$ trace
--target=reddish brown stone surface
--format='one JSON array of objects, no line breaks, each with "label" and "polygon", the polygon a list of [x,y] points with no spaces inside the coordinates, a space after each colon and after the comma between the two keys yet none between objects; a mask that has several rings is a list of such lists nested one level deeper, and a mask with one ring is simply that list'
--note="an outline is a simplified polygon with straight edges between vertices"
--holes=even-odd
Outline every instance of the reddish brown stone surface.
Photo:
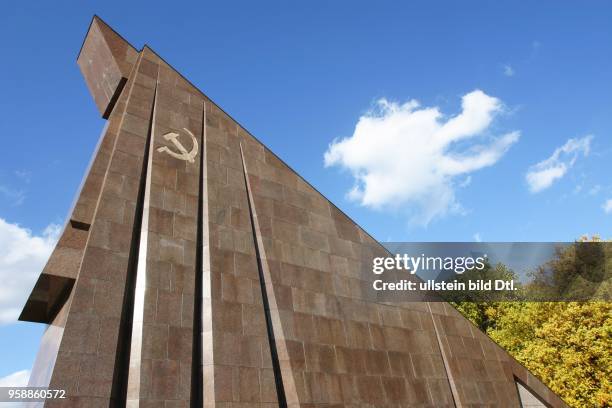
[{"label": "reddish brown stone surface", "polygon": [[370,258],[388,254],[380,245],[149,48],[137,51],[97,18],[93,20],[78,61],[98,108],[108,117],[108,125],[63,234],[23,312],[21,319],[49,323],[32,375],[32,384],[67,390],[67,400],[48,401],[45,406],[88,407],[184,407],[366,406],[388,407],[515,407],[520,405],[515,377],[552,406],[566,406],[558,397],[446,303],[413,300],[397,302],[381,301],[371,289]]},{"label": "reddish brown stone surface", "polygon": [[90,26],[77,60],[79,66],[101,115],[105,118],[109,116],[114,104],[127,80],[138,57],[138,51],[122,38],[107,25],[95,16]]}]

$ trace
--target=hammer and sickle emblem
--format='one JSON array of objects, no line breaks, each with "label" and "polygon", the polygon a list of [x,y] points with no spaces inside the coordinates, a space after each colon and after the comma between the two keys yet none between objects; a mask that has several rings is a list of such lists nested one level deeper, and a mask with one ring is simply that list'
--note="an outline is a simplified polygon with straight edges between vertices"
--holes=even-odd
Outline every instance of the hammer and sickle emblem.
[{"label": "hammer and sickle emblem", "polygon": [[177,153],[173,151],[166,146],[159,147],[157,150],[159,152],[165,152],[174,157],[178,159],[194,163],[194,160],[198,153],[198,145],[197,140],[191,131],[186,128],[183,128],[184,131],[191,136],[192,142],[192,148],[190,152],[188,152],[178,139],[179,134],[174,132],[170,132],[163,135],[164,139],[173,143],[180,153]]}]

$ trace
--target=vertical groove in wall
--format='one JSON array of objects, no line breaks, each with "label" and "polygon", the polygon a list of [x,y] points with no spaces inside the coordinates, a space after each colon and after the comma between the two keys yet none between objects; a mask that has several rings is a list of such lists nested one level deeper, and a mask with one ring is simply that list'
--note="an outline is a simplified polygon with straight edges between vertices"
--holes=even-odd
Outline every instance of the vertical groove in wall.
[{"label": "vertical groove in wall", "polygon": [[262,296],[268,337],[276,389],[277,393],[278,406],[283,408],[287,407],[287,402],[280,365],[276,341],[271,314],[270,303],[266,287],[267,284],[271,285],[271,282],[266,282],[259,242],[258,241],[258,234],[259,228],[254,216],[254,201],[250,189],[244,155],[242,150],[242,146],[240,146],[246,192],[247,192],[249,213],[253,235],[253,239],[256,255],[259,278]]},{"label": "vertical groove in wall", "polygon": [[208,408],[216,406],[215,395],[215,386],[213,352],[213,336],[211,270],[210,235],[208,196],[208,174],[207,159],[208,155],[207,142],[207,114],[206,110],[208,106],[206,101],[204,101],[203,112],[203,127],[201,156],[202,166],[201,176],[202,188],[201,237],[202,243],[201,250],[202,254],[201,273],[201,306],[200,310],[201,316],[201,331],[199,339],[199,343],[202,351],[201,356],[201,376],[202,398]]},{"label": "vertical groove in wall", "polygon": [[206,147],[204,138],[206,114],[205,113],[206,106],[203,102],[202,122],[200,140],[200,167],[199,180],[198,203],[196,251],[195,283],[194,298],[193,326],[192,353],[191,403],[191,407],[195,408],[203,406],[203,371],[202,344],[203,338],[202,334],[203,330],[203,313],[202,309],[203,305],[203,291],[202,286],[203,282],[204,230],[204,177],[205,165],[204,156]]},{"label": "vertical groove in wall", "polygon": [[[155,109],[157,94],[157,85],[156,83],[144,153],[138,193],[135,211],[127,273],[122,308],[121,319],[117,342],[116,358],[113,377],[111,406],[125,406],[127,399],[130,363],[132,356],[132,346],[136,291],[140,260],[146,261],[146,236],[143,247],[142,242],[143,219],[145,219],[145,208],[146,194],[149,187],[149,177],[151,169],[150,160],[152,156],[151,147],[153,140],[153,123],[155,115]],[[145,251],[143,256],[141,250]],[[148,205],[146,211],[148,212]]]},{"label": "vertical groove in wall", "polygon": [[432,320],[437,341],[438,346],[442,357],[443,363],[447,377],[448,382],[450,387],[452,399],[455,407],[462,407],[454,377],[449,366],[448,360],[441,340],[436,321],[434,316],[429,302],[427,302],[428,309]]},{"label": "vertical groove in wall", "polygon": [[108,119],[110,116],[113,110],[128,79],[124,77],[122,77],[119,82],[109,102],[105,111],[102,116],[103,119]]}]

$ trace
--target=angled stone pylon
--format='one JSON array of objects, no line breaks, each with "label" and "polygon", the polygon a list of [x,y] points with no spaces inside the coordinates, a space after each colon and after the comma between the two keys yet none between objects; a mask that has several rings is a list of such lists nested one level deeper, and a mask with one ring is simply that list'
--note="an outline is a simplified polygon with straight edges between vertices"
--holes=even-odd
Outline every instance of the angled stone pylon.
[{"label": "angled stone pylon", "polygon": [[138,51],[98,18],[94,16],[77,61],[101,115],[108,121],[77,199],[57,245],[25,305],[20,319],[47,324],[29,384],[66,390],[66,399],[47,400],[45,407],[293,407],[304,406],[405,407],[517,407],[526,402],[562,408],[564,402],[448,304],[416,300],[385,303],[369,290],[375,275],[366,273],[372,256],[387,256],[385,249],[147,46]]}]

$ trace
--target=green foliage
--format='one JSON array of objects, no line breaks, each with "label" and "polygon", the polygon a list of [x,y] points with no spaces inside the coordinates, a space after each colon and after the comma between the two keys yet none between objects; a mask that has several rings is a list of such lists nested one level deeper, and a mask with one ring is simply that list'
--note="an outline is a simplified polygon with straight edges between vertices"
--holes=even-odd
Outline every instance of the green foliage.
[{"label": "green foliage", "polygon": [[[571,407],[612,407],[612,303],[603,301],[579,302],[529,302],[489,301],[485,300],[474,302],[458,302],[454,303],[459,310],[567,402]],[[566,294],[568,289],[595,292],[592,280],[579,280],[577,286],[574,246],[564,251],[558,251],[554,260],[549,263],[546,277],[541,271],[535,273],[535,280],[539,285],[546,284],[553,288],[562,286]],[[599,287],[609,292],[609,281]],[[526,290],[533,290],[527,285]]]},{"label": "green foliage", "polygon": [[583,237],[573,245],[557,248],[554,258],[531,273],[531,281],[526,286],[527,298],[539,300],[578,300],[582,301],[599,300],[612,301],[612,243],[608,241],[603,241],[597,237],[590,239]]},{"label": "green foliage", "polygon": [[464,302],[458,305],[459,310],[474,323],[485,330],[490,337],[505,349],[567,402],[571,407],[612,407],[612,402],[612,304],[608,302],[588,302],[584,303],[572,302],[493,302],[487,305]]},{"label": "green foliage", "polygon": [[[447,292],[442,294],[443,297],[457,308],[467,317],[483,331],[487,331],[496,322],[490,318],[492,315],[489,309],[495,309],[499,302],[503,302],[520,299],[522,295],[522,288],[519,287],[517,291],[513,292],[503,291],[469,291]],[[454,278],[456,281],[466,283],[471,280],[474,281],[502,280],[506,281],[511,280],[518,282],[515,273],[504,265],[500,263],[494,266],[487,263],[482,270],[472,269]]]}]

